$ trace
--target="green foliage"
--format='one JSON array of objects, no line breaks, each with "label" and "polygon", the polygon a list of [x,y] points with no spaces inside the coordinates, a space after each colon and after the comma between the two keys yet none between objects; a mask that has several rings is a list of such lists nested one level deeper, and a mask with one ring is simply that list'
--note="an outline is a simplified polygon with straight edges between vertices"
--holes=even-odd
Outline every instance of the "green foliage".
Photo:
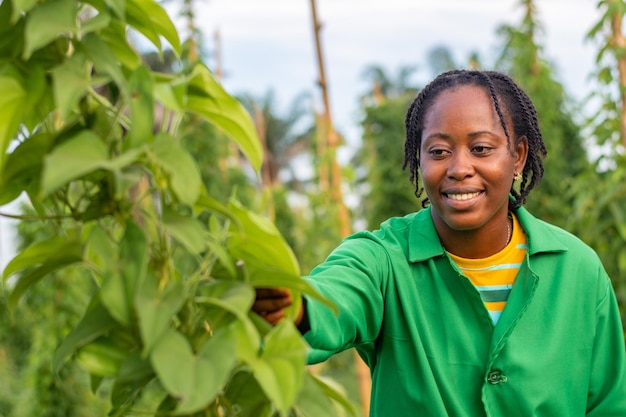
[{"label": "green foliage", "polygon": [[598,48],[596,59],[597,66],[593,74],[597,83],[587,103],[592,110],[591,115],[587,121],[591,138],[590,143],[602,152],[593,169],[584,174],[571,190],[571,194],[575,195],[575,213],[570,222],[573,230],[587,242],[596,249],[612,279],[622,310],[622,319],[626,324],[626,256],[623,249],[626,245],[626,203],[624,186],[626,178],[626,160],[624,156],[624,139],[621,127],[624,115],[622,96],[625,87],[620,84],[620,69],[625,59],[623,46],[614,41],[614,36],[623,37],[623,33],[613,33],[613,18],[618,17],[623,18],[626,11],[626,3],[621,0],[614,1],[599,1],[598,6],[602,16],[588,33],[587,39],[596,41]]},{"label": "green foliage", "polygon": [[[6,389],[0,389],[0,415],[16,417],[34,416],[105,416],[109,403],[100,393],[91,393],[86,374],[73,363],[62,370],[62,381],[54,377],[51,371],[50,360],[61,340],[77,322],[95,289],[94,283],[85,272],[77,268],[67,268],[62,275],[54,274],[48,276],[42,285],[37,285],[24,294],[21,303],[11,309],[7,307],[5,293],[0,299],[0,350],[4,359],[2,384],[7,383]],[[54,228],[53,224],[22,222],[19,226],[20,250],[49,235]]]},{"label": "green foliage", "polygon": [[399,97],[386,100],[378,106],[370,106],[365,108],[365,115],[362,124],[364,130],[363,141],[363,147],[358,156],[359,161],[365,171],[365,179],[369,189],[363,199],[362,207],[368,228],[378,228],[381,222],[392,216],[403,216],[421,208],[419,199],[414,195],[414,189],[408,180],[408,173],[401,169],[401,165],[404,158],[404,143],[405,137],[404,126],[400,122],[413,97],[413,94],[405,94]]},{"label": "green foliage", "polygon": [[[604,1],[598,1],[598,8],[602,14],[600,18],[587,34],[587,40],[594,41],[598,46],[598,51],[596,55],[596,66],[592,75],[597,83],[588,100],[589,106],[592,110],[588,122],[591,128],[591,134],[594,140],[598,145],[610,148],[608,159],[612,158],[610,154],[625,143],[621,133],[620,124],[623,117],[623,110],[620,105],[624,86],[620,85],[620,78],[618,61],[624,61],[624,47],[614,40],[613,33],[613,19],[615,15],[623,17],[626,9],[626,4],[623,0]],[[621,32],[616,36],[624,36]]]},{"label": "green foliage", "polygon": [[[128,28],[139,32],[162,53],[164,40],[180,55],[179,36],[165,11],[153,0],[95,1],[51,0],[41,3],[14,0],[0,3],[0,205],[24,195],[35,209],[34,218],[53,228],[51,235],[39,236],[11,260],[2,273],[9,306],[17,313],[37,287],[50,288],[52,278],[66,286],[75,272],[91,287],[75,287],[82,301],[71,305],[77,309],[58,333],[60,342],[51,364],[55,375],[37,379],[48,385],[67,381],[77,363],[90,374],[92,391],[105,393],[110,402],[108,415],[255,416],[315,415],[323,404],[333,404],[326,415],[339,415],[335,403],[352,413],[350,404],[334,389],[305,371],[306,345],[289,319],[273,328],[250,311],[256,286],[277,286],[319,297],[300,276],[298,262],[274,224],[232,199],[227,205],[206,189],[198,161],[181,140],[181,122],[197,118],[210,123],[236,143],[255,173],[261,168],[261,148],[252,121],[240,103],[225,92],[202,63],[171,74],[159,73],[146,67],[125,38]],[[42,305],[59,306],[44,294]],[[155,117],[154,108],[162,109],[162,117]],[[288,312],[293,319],[298,305]],[[50,14],[60,18],[51,23]]]},{"label": "green foliage", "polygon": [[556,76],[551,66],[542,56],[543,46],[537,43],[538,34],[541,30],[541,26],[535,14],[535,10],[530,2],[522,2],[527,9],[522,21],[518,27],[504,26],[498,30],[504,45],[498,64],[500,68],[510,74],[524,89],[534,103],[548,154],[544,162],[544,175],[540,185],[529,197],[526,206],[537,216],[547,221],[564,227],[572,213],[572,200],[568,200],[562,189],[570,187],[572,182],[590,166],[581,131],[581,127],[574,115],[580,109],[575,109],[572,102],[567,96],[561,84],[556,80]]},{"label": "green foliage", "polygon": [[[596,72],[599,86],[590,97],[592,106],[597,106],[590,119],[586,120],[585,127],[591,134],[593,140],[584,141],[582,137],[583,128],[573,114],[582,110],[573,108],[562,87],[555,79],[553,70],[541,55],[542,47],[536,43],[536,33],[541,29],[536,17],[531,2],[523,2],[527,9],[520,28],[502,27],[499,33],[504,37],[505,45],[499,64],[514,76],[526,90],[536,106],[543,135],[548,151],[548,156],[545,161],[545,173],[540,187],[529,196],[527,207],[541,218],[561,226],[572,232],[596,250],[612,280],[623,314],[626,303],[626,259],[623,249],[626,245],[625,222],[626,203],[624,186],[626,161],[619,156],[620,122],[618,75],[616,63],[608,52],[614,53],[613,58],[620,55],[615,45],[601,43],[597,60],[598,66]],[[624,1],[600,1],[599,6],[605,10],[601,19],[588,34],[591,38],[609,34],[613,12],[624,13]],[[608,155],[594,163],[589,163],[590,157],[584,145],[609,148]]]},{"label": "green foliage", "polygon": [[573,232],[597,251],[613,283],[622,313],[622,318],[626,323],[626,253],[624,249],[626,245],[626,181],[626,172],[623,168],[626,164],[626,160],[619,159],[621,168],[600,172],[596,169],[587,171],[574,182],[571,188],[567,189],[567,193],[573,204],[573,214],[567,221],[567,228]]}]

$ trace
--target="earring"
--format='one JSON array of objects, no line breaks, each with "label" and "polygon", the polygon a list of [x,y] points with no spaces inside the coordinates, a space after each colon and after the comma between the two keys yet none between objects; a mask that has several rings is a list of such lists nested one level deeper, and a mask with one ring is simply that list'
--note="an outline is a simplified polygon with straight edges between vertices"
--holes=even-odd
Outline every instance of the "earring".
[{"label": "earring", "polygon": [[514,181],[518,181],[522,179],[522,174],[516,171],[514,174]]}]

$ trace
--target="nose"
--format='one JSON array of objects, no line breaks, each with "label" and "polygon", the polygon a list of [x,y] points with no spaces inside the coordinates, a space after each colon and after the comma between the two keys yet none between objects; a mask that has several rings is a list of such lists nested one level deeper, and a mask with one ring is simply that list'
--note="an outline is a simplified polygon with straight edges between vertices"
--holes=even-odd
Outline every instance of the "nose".
[{"label": "nose", "polygon": [[459,181],[469,177],[473,176],[475,172],[471,154],[466,151],[456,151],[449,160],[449,163],[447,173],[448,177]]}]

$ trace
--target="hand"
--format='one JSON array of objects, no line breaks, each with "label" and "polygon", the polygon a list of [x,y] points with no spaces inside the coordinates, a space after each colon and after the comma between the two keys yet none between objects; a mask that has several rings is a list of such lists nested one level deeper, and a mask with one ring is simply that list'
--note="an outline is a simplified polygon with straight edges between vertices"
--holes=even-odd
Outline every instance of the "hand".
[{"label": "hand", "polygon": [[[285,316],[285,309],[293,304],[292,296],[290,291],[286,289],[274,288],[256,288],[256,299],[251,309],[258,314],[271,324],[275,325],[281,321]],[[296,326],[302,318],[302,311],[300,311],[296,322]]]}]

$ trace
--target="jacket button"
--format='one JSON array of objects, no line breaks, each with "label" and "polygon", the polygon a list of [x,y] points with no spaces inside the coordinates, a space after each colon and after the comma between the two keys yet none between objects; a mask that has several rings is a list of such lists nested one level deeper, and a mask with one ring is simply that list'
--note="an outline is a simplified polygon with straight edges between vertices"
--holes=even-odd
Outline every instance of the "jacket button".
[{"label": "jacket button", "polygon": [[488,373],[487,378],[487,382],[494,385],[501,383],[505,383],[507,381],[507,377],[499,370],[493,370]]}]

